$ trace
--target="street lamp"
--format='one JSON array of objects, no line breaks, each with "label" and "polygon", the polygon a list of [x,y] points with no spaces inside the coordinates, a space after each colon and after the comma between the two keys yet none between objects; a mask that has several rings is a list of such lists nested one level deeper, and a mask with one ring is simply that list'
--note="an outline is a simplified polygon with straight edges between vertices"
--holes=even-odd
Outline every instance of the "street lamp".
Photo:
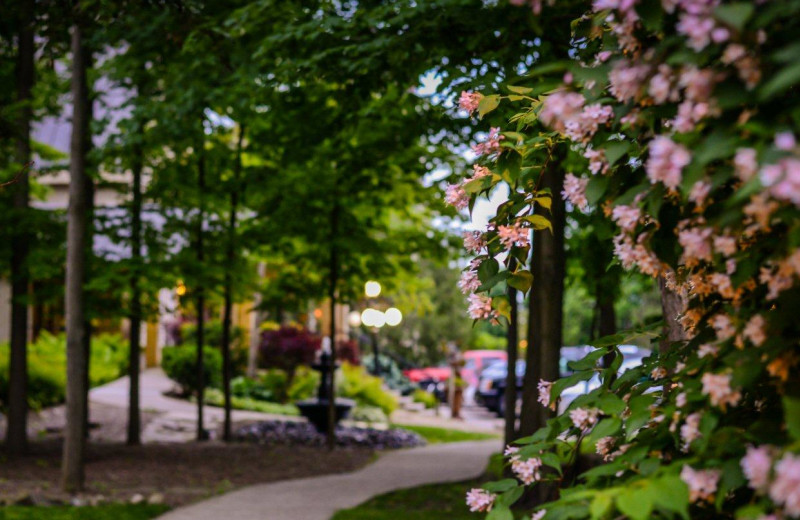
[{"label": "street lamp", "polygon": [[[370,329],[374,362],[374,375],[379,376],[380,370],[378,344],[378,338],[377,334],[379,329],[386,325],[391,326],[398,326],[402,320],[402,314],[399,309],[392,307],[388,309],[384,312],[376,308],[368,307],[358,317],[361,324]],[[381,286],[379,282],[375,281],[368,281],[365,285],[365,294],[368,299],[377,298],[381,291]],[[351,322],[356,321],[351,318]]]}]

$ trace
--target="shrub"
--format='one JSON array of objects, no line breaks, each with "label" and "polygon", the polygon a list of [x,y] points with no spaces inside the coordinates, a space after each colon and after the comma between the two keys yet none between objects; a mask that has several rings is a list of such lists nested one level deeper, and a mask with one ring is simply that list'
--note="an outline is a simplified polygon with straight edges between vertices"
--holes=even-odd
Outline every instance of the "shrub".
[{"label": "shrub", "polygon": [[320,383],[321,376],[317,371],[305,366],[300,366],[296,371],[293,379],[287,391],[287,401],[292,402],[310,398],[315,394]]},{"label": "shrub", "polygon": [[[231,403],[233,409],[259,412],[264,413],[293,416],[300,415],[299,411],[296,406],[289,404],[283,404],[255,399],[247,397],[232,396]],[[224,395],[222,391],[216,388],[206,388],[204,396],[204,402],[208,405],[221,407],[224,406]]]},{"label": "shrub", "polygon": [[336,355],[338,361],[347,362],[353,365],[358,365],[360,362],[360,349],[357,341],[353,340],[349,340],[345,341],[341,341],[337,343],[337,348]]},{"label": "shrub", "polygon": [[[182,345],[181,346],[169,347],[163,349],[162,367],[168,377],[178,384],[182,393],[186,395],[196,393],[197,389],[196,381],[197,377],[196,360],[197,350],[195,345]],[[209,347],[204,347],[204,378],[207,386],[217,388],[221,383],[222,360],[219,350]]]},{"label": "shrub", "polygon": [[[37,410],[65,402],[66,373],[66,343],[64,334],[54,335],[43,330],[37,341],[28,346],[28,404],[31,409]],[[97,386],[111,381],[123,375],[127,368],[127,344],[121,336],[113,334],[101,334],[92,339],[91,346],[90,373],[90,386]],[[8,394],[8,368],[9,348],[8,344],[0,344],[0,405],[4,410]]]},{"label": "shrub", "polygon": [[369,375],[363,367],[343,363],[340,370],[337,385],[337,392],[339,396],[353,399],[361,406],[373,406],[381,408],[385,414],[390,415],[397,407],[398,403],[394,396],[383,388],[381,378]]},{"label": "shrub", "polygon": [[278,368],[286,371],[290,381],[299,365],[309,365],[315,360],[316,352],[320,347],[321,343],[320,338],[300,328],[286,326],[276,330],[268,330],[263,332],[261,342],[259,346],[259,365],[265,368]]},{"label": "shrub", "polygon": [[421,389],[416,389],[413,393],[413,401],[415,402],[424,404],[426,409],[430,409],[435,408],[438,404],[438,400],[434,394]]},{"label": "shrub", "polygon": [[[230,347],[232,373],[236,375],[241,375],[245,373],[248,361],[248,349],[244,342],[245,334],[245,328],[236,325],[232,325]],[[204,333],[204,342],[206,346],[222,349],[222,321],[219,320],[205,322]],[[180,337],[183,338],[182,344],[197,345],[196,324],[192,323],[186,323],[181,326]]]},{"label": "shrub", "polygon": [[353,421],[362,422],[372,424],[388,424],[388,417],[381,408],[370,406],[356,406],[349,413],[348,418]]}]

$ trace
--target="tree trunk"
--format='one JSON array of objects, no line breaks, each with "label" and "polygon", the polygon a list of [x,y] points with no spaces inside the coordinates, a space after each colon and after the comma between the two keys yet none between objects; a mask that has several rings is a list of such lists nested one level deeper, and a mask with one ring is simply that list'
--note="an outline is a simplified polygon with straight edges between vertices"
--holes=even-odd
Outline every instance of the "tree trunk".
[{"label": "tree trunk", "polygon": [[334,201],[331,216],[331,242],[329,270],[330,325],[330,352],[329,367],[330,373],[328,393],[329,397],[328,410],[328,422],[326,436],[328,450],[334,450],[336,442],[335,430],[336,422],[336,405],[335,382],[336,356],[336,310],[337,294],[336,289],[338,282],[338,254],[336,244],[339,213],[338,201]]},{"label": "tree trunk", "polygon": [[552,412],[538,403],[538,380],[553,381],[559,377],[560,350],[562,345],[563,303],[565,264],[564,239],[565,208],[563,199],[558,195],[562,189],[563,173],[560,169],[559,155],[555,154],[548,167],[543,173],[542,188],[550,188],[553,197],[550,218],[553,230],[534,231],[532,262],[533,284],[530,295],[527,367],[523,385],[523,403],[519,435],[524,436],[530,435],[545,425],[547,419],[552,416]]},{"label": "tree trunk", "polygon": [[231,392],[230,388],[231,370],[230,340],[231,332],[232,292],[232,279],[231,270],[234,269],[235,255],[236,221],[238,208],[239,190],[239,182],[242,164],[241,160],[244,132],[244,127],[240,126],[234,170],[234,185],[230,195],[230,210],[228,226],[228,235],[226,255],[226,262],[224,280],[224,304],[222,337],[223,377],[224,407],[224,421],[223,440],[227,442],[231,441]]},{"label": "tree trunk", "polygon": [[[603,337],[612,335],[617,333],[616,322],[616,316],[613,296],[606,293],[598,294],[597,299],[598,329],[598,333],[599,337]],[[603,365],[607,367],[611,366],[616,356],[615,352],[611,352],[603,356]]]},{"label": "tree trunk", "polygon": [[[29,248],[29,235],[25,225],[12,235],[11,246],[11,331],[10,346],[7,433],[6,443],[9,455],[24,454],[27,450],[27,395],[28,377],[27,356],[29,272],[27,263]],[[25,0],[21,5],[21,17],[18,35],[18,57],[16,69],[17,83],[17,101],[21,104],[16,139],[16,159],[23,171],[31,159],[30,135],[32,115],[32,90],[34,83],[34,0]],[[24,172],[13,187],[13,207],[19,218],[23,218],[27,214],[29,203],[29,176]]]},{"label": "tree trunk", "polygon": [[[506,446],[512,443],[516,438],[516,414],[517,386],[516,367],[518,356],[518,313],[517,290],[509,286],[507,291],[510,304],[510,319],[507,331],[507,366],[506,389],[504,397],[505,401],[504,419],[505,423],[504,436],[504,442]],[[512,258],[509,265],[509,270],[512,271],[516,268],[516,261]]]},{"label": "tree trunk", "polygon": [[86,381],[85,336],[86,317],[83,286],[85,279],[88,221],[87,180],[87,154],[90,139],[89,126],[90,102],[88,93],[87,70],[90,65],[91,56],[83,40],[83,29],[80,22],[75,22],[71,38],[71,47],[73,56],[72,87],[73,111],[70,156],[70,173],[65,294],[67,355],[66,422],[62,464],[62,486],[66,492],[77,492],[83,488],[85,475],[84,462],[86,440],[84,434]]},{"label": "tree trunk", "polygon": [[[83,420],[84,436],[88,440],[90,433],[90,413],[89,404],[90,370],[92,326],[91,318],[93,310],[92,293],[84,287],[85,331],[83,340],[84,346],[85,377],[83,398],[84,402],[84,416]],[[94,195],[95,191],[94,180],[88,174],[85,179],[84,189],[86,193],[87,222],[86,243],[86,265],[84,275],[85,280],[91,279],[93,266],[94,210]],[[92,101],[90,97],[88,115],[89,122],[93,117]],[[90,137],[89,148],[93,145]]]},{"label": "tree trunk", "polygon": [[141,181],[143,166],[141,156],[142,152],[138,146],[133,150],[134,161],[132,168],[131,240],[132,275],[130,281],[131,287],[131,296],[129,318],[130,327],[129,334],[129,365],[128,369],[129,385],[129,400],[127,434],[126,442],[129,446],[141,445],[140,384],[141,332],[142,311],[140,281],[142,265],[142,192]]},{"label": "tree trunk", "polygon": [[671,343],[685,340],[686,336],[682,326],[678,321],[678,318],[684,311],[686,304],[682,296],[667,288],[665,277],[661,276],[658,279],[658,286],[660,291],[662,311],[665,323],[665,327],[664,334],[659,347],[662,353],[667,351]]},{"label": "tree trunk", "polygon": [[196,252],[197,268],[200,274],[197,280],[196,295],[197,327],[196,325],[197,349],[196,366],[197,372],[197,441],[205,441],[208,437],[204,428],[204,390],[206,384],[204,374],[204,337],[205,317],[204,266],[204,212],[205,172],[204,138],[200,140],[198,171],[198,191],[200,200],[198,214]]}]

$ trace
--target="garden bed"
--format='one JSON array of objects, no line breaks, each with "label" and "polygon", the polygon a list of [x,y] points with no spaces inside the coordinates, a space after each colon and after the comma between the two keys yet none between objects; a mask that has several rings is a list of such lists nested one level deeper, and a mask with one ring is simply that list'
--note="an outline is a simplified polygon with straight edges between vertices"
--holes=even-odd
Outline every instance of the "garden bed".
[{"label": "garden bed", "polygon": [[[311,424],[303,422],[277,421],[261,421],[239,427],[234,433],[234,438],[240,441],[259,444],[320,447],[325,445],[326,439],[324,435],[316,431]],[[364,447],[378,450],[406,448],[426,445],[425,439],[417,433],[402,428],[384,429],[364,428],[339,425],[336,429],[337,445],[343,447]]]}]

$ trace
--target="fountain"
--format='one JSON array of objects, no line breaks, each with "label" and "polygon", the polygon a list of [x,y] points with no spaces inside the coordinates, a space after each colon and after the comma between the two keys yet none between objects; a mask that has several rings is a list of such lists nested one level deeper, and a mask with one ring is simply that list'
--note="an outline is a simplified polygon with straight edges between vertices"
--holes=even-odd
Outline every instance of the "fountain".
[{"label": "fountain", "polygon": [[[327,430],[328,419],[328,415],[330,379],[333,375],[330,369],[330,355],[329,350],[323,346],[321,355],[316,363],[311,366],[321,374],[321,379],[316,398],[303,400],[296,403],[302,415],[315,427],[318,432],[322,433]],[[355,404],[353,400],[341,398],[335,398],[335,409],[336,407],[335,420],[336,424],[348,414]]]}]

